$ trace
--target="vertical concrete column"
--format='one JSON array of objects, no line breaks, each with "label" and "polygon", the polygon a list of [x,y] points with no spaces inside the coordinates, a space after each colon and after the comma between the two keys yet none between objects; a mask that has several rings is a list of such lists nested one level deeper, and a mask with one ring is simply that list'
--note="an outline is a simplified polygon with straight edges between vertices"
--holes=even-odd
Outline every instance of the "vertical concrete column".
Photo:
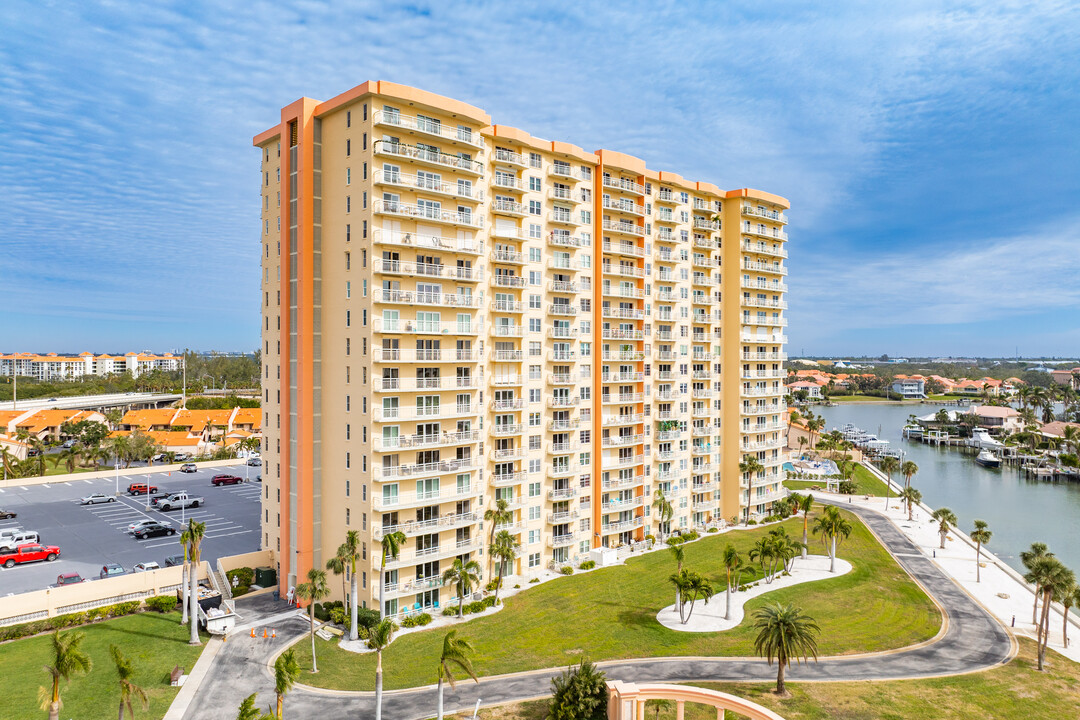
[{"label": "vertical concrete column", "polygon": [[645,707],[646,701],[642,699],[637,701],[637,711],[635,714],[635,720],[645,720]]},{"label": "vertical concrete column", "polygon": [[679,699],[676,703],[676,720],[684,720],[684,708],[685,702]]},{"label": "vertical concrete column", "polygon": [[717,707],[717,720],[725,720],[725,709],[722,707]]}]

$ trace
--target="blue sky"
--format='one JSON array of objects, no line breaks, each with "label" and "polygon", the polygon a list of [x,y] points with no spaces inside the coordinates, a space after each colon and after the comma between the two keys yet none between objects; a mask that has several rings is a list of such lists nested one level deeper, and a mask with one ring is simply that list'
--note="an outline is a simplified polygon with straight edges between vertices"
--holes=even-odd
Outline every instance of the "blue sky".
[{"label": "blue sky", "polygon": [[275,122],[280,107],[303,95],[324,100],[368,79],[392,80],[461,99],[486,109],[497,122],[592,149],[607,148],[638,155],[651,167],[730,188],[750,186],[790,198],[790,351],[815,354],[1013,354],[1080,354],[1080,142],[1080,10],[1071,2],[961,3],[621,3],[433,2],[395,3],[53,2],[14,0],[0,17],[0,188],[5,202],[0,218],[0,350],[252,349],[258,345],[258,158],[250,137]]}]

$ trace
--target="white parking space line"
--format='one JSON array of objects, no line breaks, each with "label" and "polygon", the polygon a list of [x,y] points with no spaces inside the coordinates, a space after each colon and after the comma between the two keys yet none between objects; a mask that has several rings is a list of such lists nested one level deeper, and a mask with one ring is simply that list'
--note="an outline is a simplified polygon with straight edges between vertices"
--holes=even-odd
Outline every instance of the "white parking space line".
[{"label": "white parking space line", "polygon": [[27,489],[27,487],[25,486],[20,486],[20,489],[24,491],[28,490]]},{"label": "white parking space line", "polygon": [[255,532],[249,529],[235,532],[226,533],[221,535],[206,535],[206,538],[214,539],[248,533]]}]

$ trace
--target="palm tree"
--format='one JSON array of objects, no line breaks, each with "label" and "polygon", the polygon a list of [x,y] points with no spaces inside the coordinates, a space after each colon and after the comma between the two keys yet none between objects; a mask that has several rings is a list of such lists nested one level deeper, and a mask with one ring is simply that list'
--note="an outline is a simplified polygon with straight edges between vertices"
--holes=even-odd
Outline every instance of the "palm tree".
[{"label": "palm tree", "polygon": [[912,461],[905,461],[900,468],[900,472],[905,478],[905,487],[910,487],[912,477],[917,474],[919,469],[916,463]]},{"label": "palm tree", "polygon": [[658,526],[661,542],[663,541],[664,527],[674,517],[674,507],[664,494],[662,490],[657,490],[653,503],[653,507],[657,509],[658,522]]},{"label": "palm tree", "polygon": [[464,596],[470,592],[472,587],[480,581],[481,568],[475,560],[464,561],[459,557],[454,559],[453,564],[444,572],[442,577],[444,584],[457,586],[459,604],[458,613],[458,619],[463,617]]},{"label": "palm tree", "polygon": [[[484,514],[484,521],[490,523],[489,539],[488,543],[489,549],[493,543],[497,526],[511,521],[513,517],[513,511],[510,510],[508,501],[504,498],[496,498],[495,507],[487,509]],[[489,576],[492,569],[491,564],[492,560],[489,552]]]},{"label": "palm tree", "polygon": [[[746,480],[747,487],[751,486],[753,477],[766,470],[760,462],[756,455],[751,455],[746,456],[739,464],[739,470]],[[748,523],[749,517],[750,505],[747,504],[744,516]]]},{"label": "palm tree", "polygon": [[266,718],[273,720],[273,716],[268,714],[264,714],[259,711],[256,706],[256,694],[254,693],[244,699],[238,709],[236,720],[262,720]]},{"label": "palm tree", "polygon": [[381,542],[382,556],[380,571],[380,617],[384,617],[386,613],[385,593],[386,585],[386,565],[387,557],[396,558],[399,554],[401,546],[405,543],[406,537],[404,533],[400,531],[394,531],[383,535]]},{"label": "palm tree", "polygon": [[[1054,557],[1053,553],[1048,551],[1048,546],[1044,543],[1033,543],[1028,551],[1021,551],[1019,556],[1023,564],[1027,570],[1031,571],[1038,559],[1045,557]],[[1035,598],[1033,608],[1032,624],[1036,623],[1040,594],[1040,589],[1037,584],[1035,587]]]},{"label": "palm tree", "polygon": [[134,719],[135,715],[134,708],[134,701],[139,701],[143,709],[147,709],[149,700],[144,689],[134,684],[132,680],[134,673],[134,667],[130,659],[124,656],[116,645],[110,645],[110,652],[118,674],[120,687],[119,720],[123,720],[126,708],[130,718]]},{"label": "palm tree", "polygon": [[548,720],[593,720],[607,717],[608,692],[605,674],[587,659],[582,658],[577,666],[570,666],[559,675],[553,677],[551,682],[552,696],[549,707]]},{"label": "palm tree", "polygon": [[807,547],[806,543],[792,539],[782,525],[769,531],[768,536],[772,545],[773,566],[772,571],[775,575],[776,569],[775,562],[780,562],[785,571],[790,572],[793,567],[794,559],[800,552],[805,554]]},{"label": "palm tree", "polygon": [[283,705],[285,697],[299,679],[300,667],[293,650],[291,649],[279,656],[274,665],[276,704],[276,720],[283,720]]},{"label": "palm tree", "polygon": [[931,517],[939,522],[939,527],[938,531],[940,540],[940,549],[944,549],[950,525],[955,526],[958,521],[956,516],[949,508],[939,508],[933,512]]},{"label": "palm tree", "polygon": [[349,638],[354,641],[358,639],[358,610],[359,604],[357,578],[357,564],[361,559],[362,543],[359,531],[351,530],[346,533],[346,540],[339,550],[339,554],[344,550],[343,556],[349,566],[350,574],[350,623]]},{"label": "palm tree", "polygon": [[900,499],[907,504],[908,518],[909,521],[913,521],[913,509],[914,505],[920,503],[922,498],[920,491],[915,488],[908,486],[900,493]]},{"label": "palm tree", "polygon": [[198,594],[197,588],[198,568],[200,560],[200,547],[205,534],[206,525],[190,518],[188,526],[181,534],[181,541],[190,549],[188,574],[189,578],[189,598],[190,606],[189,610],[190,632],[189,645],[200,645],[198,633],[198,614],[197,610]]},{"label": "palm tree", "polygon": [[1075,582],[1075,575],[1055,557],[1041,557],[1034,561],[1031,571],[1025,576],[1025,580],[1035,584],[1041,588],[1043,603],[1043,608],[1037,629],[1038,657],[1038,668],[1041,672],[1044,668],[1045,653],[1048,641],[1050,608],[1054,596]]},{"label": "palm tree", "polygon": [[802,553],[802,557],[805,561],[807,555],[808,531],[808,518],[809,514],[812,510],[814,501],[812,494],[808,493],[804,496],[793,492],[789,497],[794,501],[793,507],[797,511],[803,513],[803,535],[802,540],[803,546]]},{"label": "palm tree", "polygon": [[977,543],[977,583],[980,582],[981,558],[981,546],[990,542],[993,533],[988,529],[988,524],[982,520],[976,519],[974,522],[974,528],[968,536]]},{"label": "palm tree", "polygon": [[69,448],[62,448],[59,452],[52,455],[52,460],[55,468],[59,466],[62,461],[65,465],[68,473],[74,473],[76,465],[81,457],[82,447],[80,444],[76,444]]},{"label": "palm tree", "polygon": [[817,660],[817,637],[821,629],[812,618],[802,614],[802,610],[791,605],[776,605],[761,608],[755,612],[755,627],[759,629],[755,642],[755,650],[759,656],[766,656],[771,666],[774,656],[778,664],[777,686],[776,693],[785,694],[784,671],[792,659],[801,662],[812,657]]},{"label": "palm tree", "polygon": [[683,624],[687,623],[692,615],[693,610],[697,599],[701,598],[705,599],[706,603],[714,596],[714,590],[710,582],[697,572],[689,572],[685,586],[685,596],[690,597],[690,607]]},{"label": "palm tree", "polygon": [[495,588],[495,604],[498,605],[498,598],[501,587],[506,566],[514,561],[520,548],[509,531],[501,529],[494,538],[494,542],[489,548],[489,552],[498,562],[498,577]]},{"label": "palm tree", "polygon": [[188,624],[190,589],[190,585],[188,581],[188,576],[190,568],[189,557],[190,544],[186,529],[180,533],[179,540],[184,550],[184,563],[182,567],[182,585],[183,589],[182,614],[180,625]]},{"label": "palm tree", "polygon": [[[722,559],[726,572],[726,604],[725,619],[730,620],[731,600],[731,594],[733,575],[738,572],[742,564],[742,560],[737,550],[729,543],[725,548],[722,555]],[[738,580],[736,579],[736,588],[738,585]]]},{"label": "palm tree", "polygon": [[681,624],[686,622],[684,615],[683,605],[679,599],[688,589],[690,580],[688,571],[684,570],[677,571],[669,576],[669,581],[675,588],[677,597],[676,606],[679,612]]},{"label": "palm tree", "polygon": [[309,603],[310,634],[312,654],[312,673],[318,673],[317,667],[315,644],[315,627],[314,623],[315,617],[314,607],[317,602],[329,595],[326,572],[316,568],[310,568],[307,573],[307,581],[296,586],[296,596],[299,600]]},{"label": "palm tree", "polygon": [[[681,543],[669,546],[669,549],[673,555],[677,563],[677,568],[676,573],[681,575],[683,570],[683,565],[685,558],[685,549]],[[678,606],[681,613],[681,597],[680,588],[677,583],[675,587],[676,591],[676,606]]]},{"label": "palm tree", "polygon": [[886,456],[879,462],[879,467],[887,475],[889,482],[886,483],[886,509],[888,509],[888,505],[891,499],[891,482],[894,473],[900,469],[900,462],[895,456]]},{"label": "palm tree", "polygon": [[814,535],[821,533],[823,543],[829,543],[827,546],[830,559],[830,573],[835,572],[835,563],[838,541],[849,537],[852,531],[852,527],[835,506],[826,506],[821,516],[817,518],[813,530]]},{"label": "palm tree", "polygon": [[388,619],[383,619],[369,631],[369,636],[367,642],[369,648],[375,651],[377,655],[376,678],[376,703],[375,720],[381,720],[383,675],[382,664],[382,652],[390,643],[396,627],[393,622]]},{"label": "palm tree", "polygon": [[52,683],[51,688],[41,687],[38,692],[42,710],[48,710],[48,720],[58,720],[61,703],[60,692],[61,680],[68,683],[73,675],[88,673],[93,665],[90,657],[81,649],[84,633],[74,631],[62,634],[57,629],[51,637],[51,650],[52,664],[42,668],[50,675]]},{"label": "palm tree", "polygon": [[347,569],[347,562],[344,556],[345,548],[344,544],[339,546],[335,555],[326,561],[326,571],[341,576],[343,600],[347,597],[345,582],[345,577]]},{"label": "palm tree", "polygon": [[814,436],[825,427],[825,420],[821,417],[812,418],[807,420],[806,425],[809,436],[809,444],[812,451],[816,446],[814,442]]},{"label": "palm tree", "polygon": [[478,679],[472,667],[470,655],[474,650],[473,646],[464,638],[457,638],[457,630],[452,630],[445,635],[438,670],[438,695],[437,716],[438,720],[443,720],[443,681],[447,681],[453,690],[456,686],[456,679],[452,671],[457,667],[478,683]]},{"label": "palm tree", "polygon": [[1075,581],[1070,585],[1060,588],[1057,598],[1063,607],[1063,645],[1067,650],[1069,642],[1067,635],[1067,630],[1069,618],[1069,612],[1074,605],[1080,604],[1080,586]]},{"label": "palm tree", "polygon": [[768,585],[771,581],[771,575],[766,567],[766,563],[773,558],[773,547],[770,538],[766,537],[760,537],[754,544],[748,552],[748,557],[751,562],[757,561],[760,565],[762,570],[762,575]]}]

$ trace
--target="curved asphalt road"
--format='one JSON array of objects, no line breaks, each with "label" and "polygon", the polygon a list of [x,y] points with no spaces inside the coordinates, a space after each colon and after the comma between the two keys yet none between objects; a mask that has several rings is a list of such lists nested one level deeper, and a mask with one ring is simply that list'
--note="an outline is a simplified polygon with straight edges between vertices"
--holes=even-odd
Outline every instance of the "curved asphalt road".
[{"label": "curved asphalt road", "polygon": [[[823,658],[817,662],[789,668],[787,675],[789,681],[831,681],[884,680],[962,674],[1009,662],[1013,655],[1014,644],[1008,632],[951,579],[936,567],[889,519],[869,509],[840,505],[861,518],[899,562],[948,612],[948,629],[938,640],[907,650],[860,656]],[[292,638],[302,636],[308,629],[302,620],[292,620],[286,628],[278,627],[279,644],[272,645],[245,637],[230,642],[220,654],[184,720],[232,720],[237,706],[244,696],[258,690],[260,707],[273,703],[272,684],[265,663]],[[766,682],[775,679],[776,669],[759,658],[710,657],[706,658],[656,658],[598,663],[609,679],[636,682]],[[446,712],[471,710],[479,697],[484,705],[501,704],[550,695],[550,678],[562,668],[485,678],[479,683],[459,683],[456,691],[445,689]],[[305,687],[292,690],[285,702],[290,716],[315,718],[374,717],[374,693],[342,693]],[[434,687],[384,692],[383,717],[387,720],[412,720],[432,717],[437,704]]]}]

